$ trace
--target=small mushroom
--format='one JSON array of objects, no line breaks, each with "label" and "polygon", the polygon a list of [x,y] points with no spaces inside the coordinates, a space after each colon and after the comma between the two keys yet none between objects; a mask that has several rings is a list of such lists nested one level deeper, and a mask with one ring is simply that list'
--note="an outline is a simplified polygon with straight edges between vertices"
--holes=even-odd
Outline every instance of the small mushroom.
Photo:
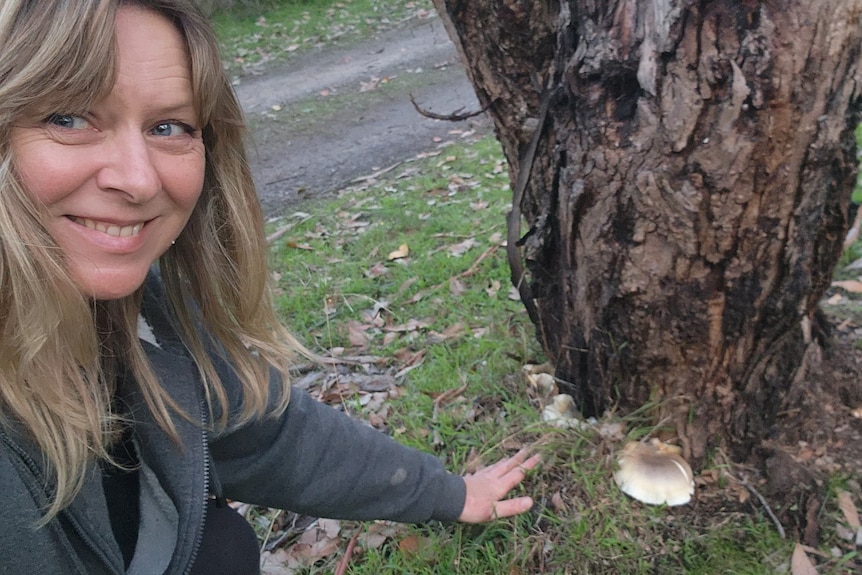
[{"label": "small mushroom", "polygon": [[544,407],[542,415],[543,420],[557,427],[566,428],[578,428],[582,426],[580,419],[582,417],[575,407],[573,398],[567,394],[560,394],[553,397],[550,403]]},{"label": "small mushroom", "polygon": [[655,438],[648,443],[634,441],[626,444],[618,458],[619,469],[614,473],[614,479],[623,492],[637,500],[647,504],[656,505],[666,504],[670,506],[682,505],[689,502],[694,491],[694,481],[691,467],[680,455],[680,449],[676,446],[666,444]]},{"label": "small mushroom", "polygon": [[546,373],[537,373],[535,374],[528,374],[527,377],[529,384],[541,394],[546,396],[555,393],[557,389],[556,381],[553,376]]}]

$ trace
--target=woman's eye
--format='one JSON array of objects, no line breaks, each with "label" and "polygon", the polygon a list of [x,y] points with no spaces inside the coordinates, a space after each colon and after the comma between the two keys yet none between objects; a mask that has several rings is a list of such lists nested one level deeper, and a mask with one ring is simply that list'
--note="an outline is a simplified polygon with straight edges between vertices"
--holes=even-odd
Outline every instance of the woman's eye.
[{"label": "woman's eye", "polygon": [[84,129],[90,126],[89,122],[80,116],[68,114],[53,114],[47,119],[47,123],[65,129]]},{"label": "woman's eye", "polygon": [[152,134],[158,136],[176,136],[186,134],[192,134],[195,130],[190,126],[180,122],[163,122],[156,125],[151,131]]}]

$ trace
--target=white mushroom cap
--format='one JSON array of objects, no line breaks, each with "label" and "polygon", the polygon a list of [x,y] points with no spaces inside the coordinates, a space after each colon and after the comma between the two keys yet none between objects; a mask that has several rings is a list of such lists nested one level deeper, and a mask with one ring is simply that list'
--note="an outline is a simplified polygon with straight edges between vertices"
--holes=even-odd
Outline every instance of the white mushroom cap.
[{"label": "white mushroom cap", "polygon": [[544,407],[542,415],[543,420],[557,427],[566,428],[576,428],[581,426],[580,415],[575,407],[573,398],[569,395],[565,394],[558,394],[552,398],[550,403]]},{"label": "white mushroom cap", "polygon": [[680,456],[678,447],[663,443],[655,438],[649,443],[633,442],[626,444],[618,458],[619,469],[614,473],[614,479],[624,493],[641,502],[654,505],[666,504],[670,506],[688,504],[694,491],[693,473],[688,463]]}]

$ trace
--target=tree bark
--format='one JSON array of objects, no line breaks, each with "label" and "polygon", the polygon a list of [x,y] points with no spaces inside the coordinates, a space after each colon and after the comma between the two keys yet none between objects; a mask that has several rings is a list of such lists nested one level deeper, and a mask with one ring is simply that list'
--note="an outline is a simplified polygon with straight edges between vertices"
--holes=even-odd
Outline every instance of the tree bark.
[{"label": "tree bark", "polygon": [[[712,447],[729,448],[738,459],[771,433],[780,413],[800,398],[803,372],[819,351],[810,324],[841,251],[856,168],[854,131],[862,104],[862,0],[636,0],[598,1],[434,0],[464,59],[481,102],[489,108],[509,166],[515,195],[510,225],[521,249],[512,264],[544,349],[556,364],[556,373],[588,416],[613,408],[628,413],[648,403],[654,419],[674,426],[687,456],[699,463]],[[521,258],[528,271],[521,277]]]}]

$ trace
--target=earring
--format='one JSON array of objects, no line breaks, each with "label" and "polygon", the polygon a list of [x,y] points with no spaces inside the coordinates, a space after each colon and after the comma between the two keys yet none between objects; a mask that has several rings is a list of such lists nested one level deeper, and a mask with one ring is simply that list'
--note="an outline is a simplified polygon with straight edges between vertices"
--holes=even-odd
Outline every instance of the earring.
[{"label": "earring", "polygon": [[171,243],[172,246],[176,244],[176,240],[173,240]]}]

